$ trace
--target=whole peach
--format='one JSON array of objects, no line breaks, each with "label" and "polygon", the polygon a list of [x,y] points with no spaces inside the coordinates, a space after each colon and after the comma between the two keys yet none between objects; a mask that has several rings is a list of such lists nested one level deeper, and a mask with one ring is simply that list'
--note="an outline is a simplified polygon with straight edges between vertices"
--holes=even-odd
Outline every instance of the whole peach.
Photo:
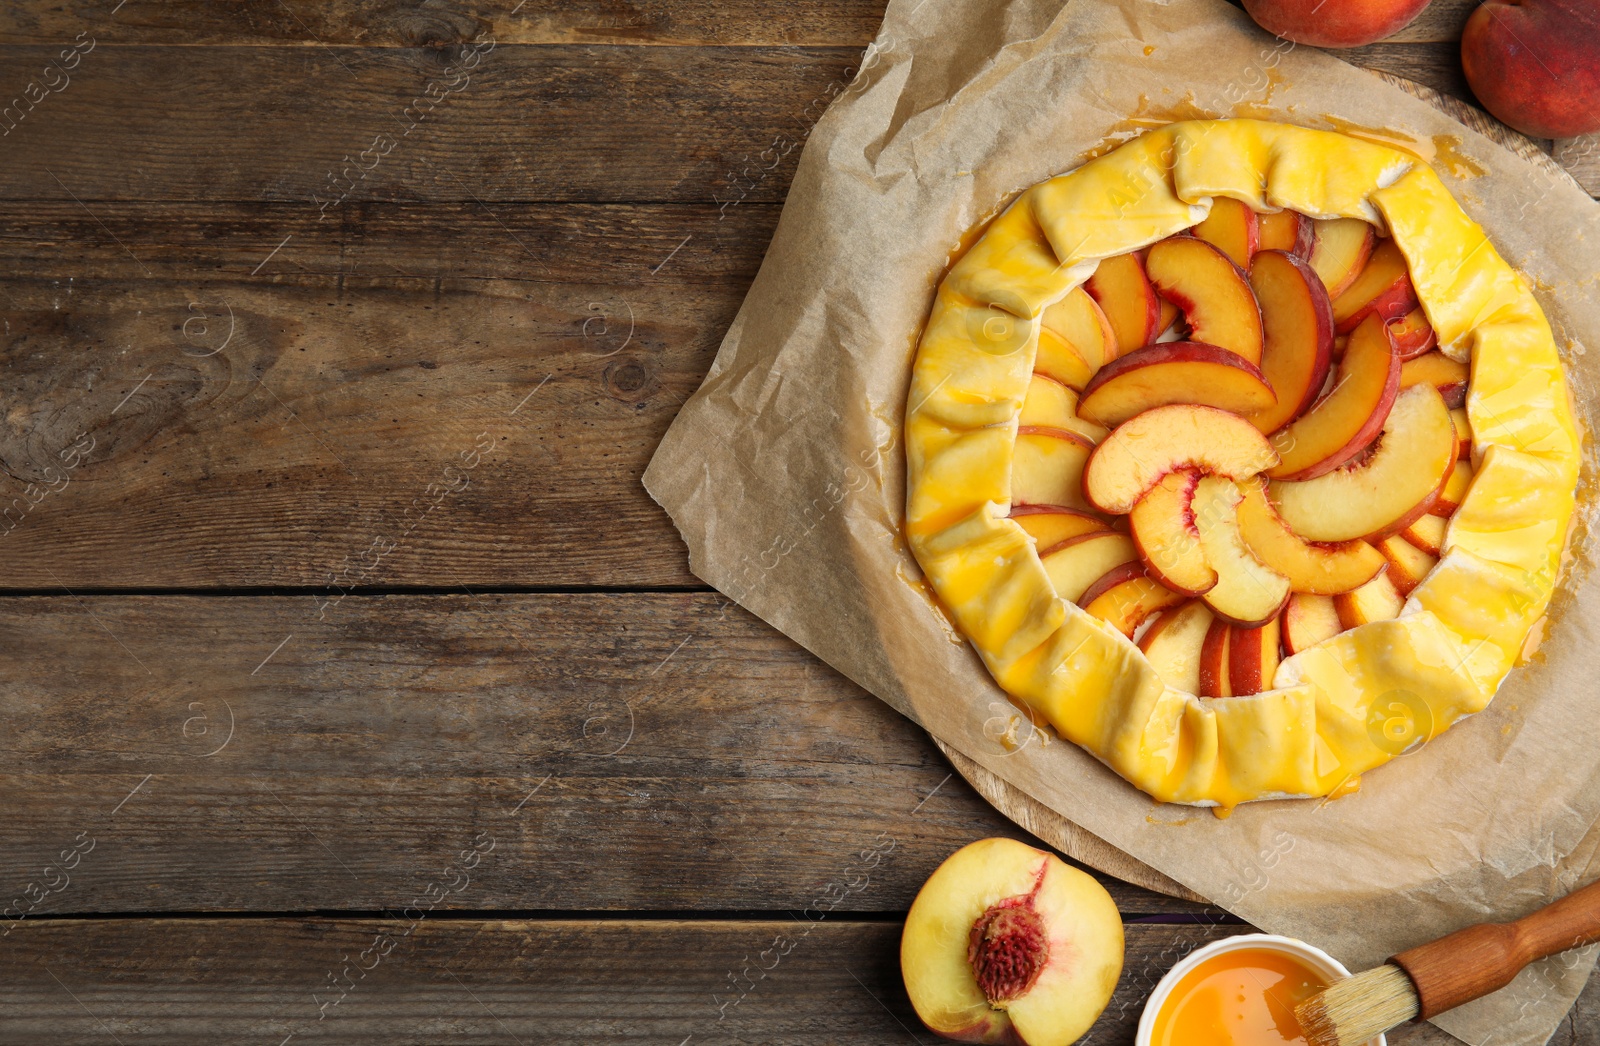
[{"label": "whole peach", "polygon": [[1427,5],[1430,0],[1243,0],[1245,9],[1261,27],[1278,36],[1298,43],[1321,47],[1336,48],[1360,46],[1385,38],[1409,24]]},{"label": "whole peach", "polygon": [[1600,0],[1487,0],[1471,16],[1464,27],[1461,49],[1464,72],[1475,95],[1492,114],[1512,127],[1534,138],[1565,138],[1600,130]]}]

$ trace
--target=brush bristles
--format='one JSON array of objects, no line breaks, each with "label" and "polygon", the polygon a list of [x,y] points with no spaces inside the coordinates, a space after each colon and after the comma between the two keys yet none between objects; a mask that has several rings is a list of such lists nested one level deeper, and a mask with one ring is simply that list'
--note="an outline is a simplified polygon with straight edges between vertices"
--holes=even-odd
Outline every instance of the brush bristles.
[{"label": "brush bristles", "polygon": [[1415,988],[1407,974],[1391,963],[1335,983],[1297,1006],[1295,1012],[1310,1046],[1360,1046],[1396,1026],[1418,1016],[1420,1004]]}]

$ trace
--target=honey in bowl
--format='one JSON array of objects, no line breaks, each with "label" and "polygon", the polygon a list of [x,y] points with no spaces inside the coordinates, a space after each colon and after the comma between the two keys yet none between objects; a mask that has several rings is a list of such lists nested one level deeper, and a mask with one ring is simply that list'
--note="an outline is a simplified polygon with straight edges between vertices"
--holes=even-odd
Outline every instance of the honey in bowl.
[{"label": "honey in bowl", "polygon": [[1293,1011],[1297,1004],[1327,986],[1327,978],[1292,955],[1262,947],[1223,951],[1204,960],[1182,977],[1166,998],[1155,1020],[1150,1046],[1288,1046],[1307,1042]]}]

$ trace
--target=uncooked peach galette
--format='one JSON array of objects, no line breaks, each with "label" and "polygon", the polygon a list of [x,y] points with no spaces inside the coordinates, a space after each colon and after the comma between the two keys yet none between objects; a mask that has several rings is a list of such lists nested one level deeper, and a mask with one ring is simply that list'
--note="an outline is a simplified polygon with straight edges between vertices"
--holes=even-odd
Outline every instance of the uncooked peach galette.
[{"label": "uncooked peach galette", "polygon": [[1574,497],[1580,449],[1567,388],[1549,325],[1523,278],[1508,266],[1426,163],[1408,153],[1333,133],[1258,120],[1173,123],[1023,193],[953,266],[940,287],[916,357],[907,410],[908,540],[940,600],[1003,687],[1025,710],[1159,800],[1226,807],[1261,798],[1344,794],[1370,769],[1485,707],[1525,647],[1555,588]]}]

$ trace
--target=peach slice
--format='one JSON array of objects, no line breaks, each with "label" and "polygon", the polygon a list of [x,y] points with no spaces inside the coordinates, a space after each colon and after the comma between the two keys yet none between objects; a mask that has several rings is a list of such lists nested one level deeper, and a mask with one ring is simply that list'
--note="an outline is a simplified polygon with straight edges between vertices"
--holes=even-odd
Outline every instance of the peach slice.
[{"label": "peach slice", "polygon": [[1274,406],[1245,415],[1261,432],[1272,433],[1307,410],[1323,387],[1331,362],[1333,332],[1331,307],[1321,281],[1306,263],[1290,254],[1275,250],[1258,252],[1248,278],[1260,306],[1264,335],[1260,372],[1277,396]]},{"label": "peach slice", "polygon": [[1018,421],[1021,427],[1030,429],[1045,428],[1063,430],[1077,434],[1094,443],[1101,441],[1110,431],[1105,427],[1082,419],[1078,414],[1079,394],[1069,387],[1046,375],[1036,373],[1031,378]]},{"label": "peach slice", "polygon": [[1402,363],[1400,385],[1402,389],[1425,383],[1434,385],[1451,409],[1464,406],[1469,378],[1469,365],[1455,360],[1438,351],[1430,351]]},{"label": "peach slice", "polygon": [[1151,408],[1176,403],[1205,405],[1236,413],[1253,413],[1273,406],[1276,395],[1256,367],[1235,354],[1215,346],[1193,342],[1172,342],[1149,345],[1122,356],[1098,372],[1083,392],[1078,409],[1080,416],[1090,421],[1113,427]]},{"label": "peach slice", "polygon": [[1159,313],[1157,326],[1158,338],[1165,336],[1169,331],[1175,333],[1174,328],[1176,324],[1182,317],[1182,311],[1176,305],[1164,298],[1159,298]]},{"label": "peach slice", "polygon": [[1087,292],[1101,308],[1113,332],[1119,355],[1147,345],[1156,338],[1159,315],[1158,297],[1137,254],[1125,254],[1103,259],[1084,285]]},{"label": "peach slice", "polygon": [[1396,399],[1373,453],[1351,466],[1304,481],[1273,481],[1269,492],[1280,516],[1294,532],[1307,541],[1334,542],[1363,538],[1378,539],[1407,527],[1431,507],[1455,461],[1455,432],[1443,400],[1431,386],[1421,384],[1405,391]]},{"label": "peach slice", "polygon": [[1123,925],[1114,901],[1092,877],[1045,852],[1011,839],[991,838],[968,844],[945,860],[922,887],[907,914],[900,950],[902,974],[911,1003],[924,1024],[937,1035],[961,1041],[1052,1046],[1069,1046],[1090,1028],[1111,999],[1122,969],[1124,949]]},{"label": "peach slice", "polygon": [[1028,506],[1017,506],[1009,515],[1034,539],[1036,548],[1042,552],[1052,549],[1063,541],[1088,533],[1110,530],[1108,525],[1099,517],[1086,512]]},{"label": "peach slice", "polygon": [[1250,629],[1232,628],[1228,642],[1228,687],[1234,696],[1245,696],[1271,689],[1280,660],[1280,616],[1276,616],[1261,625]]},{"label": "peach slice", "polygon": [[1130,512],[1135,502],[1168,472],[1192,467],[1206,473],[1235,478],[1251,476],[1276,463],[1277,458],[1266,438],[1253,425],[1238,416],[1216,408],[1190,405],[1169,405],[1148,410],[1121,424],[1095,449],[1084,472],[1084,492],[1089,502],[1099,510],[1120,515]]},{"label": "peach slice", "polygon": [[1359,219],[1339,218],[1330,220],[1314,219],[1315,239],[1309,262],[1322,280],[1331,300],[1336,298],[1353,283],[1369,259],[1376,242],[1376,231],[1372,225]]},{"label": "peach slice", "polygon": [[1192,600],[1177,607],[1164,611],[1141,638],[1138,645],[1166,685],[1190,693],[1199,694],[1199,676],[1202,647],[1214,616],[1202,600]]},{"label": "peach slice", "polygon": [[1041,551],[1042,562],[1059,597],[1070,602],[1077,602],[1091,585],[1117,566],[1138,561],[1139,556],[1131,539],[1125,535],[1109,530],[1093,532],[1070,538],[1053,548]]},{"label": "peach slice", "polygon": [[1259,246],[1259,224],[1257,215],[1250,207],[1232,198],[1214,197],[1209,215],[1191,230],[1192,235],[1216,247],[1238,267],[1247,271]]},{"label": "peach slice", "polygon": [[1178,470],[1168,474],[1136,502],[1129,516],[1132,540],[1149,573],[1168,588],[1193,596],[1201,595],[1217,583],[1217,575],[1204,558],[1191,509],[1191,500],[1201,475],[1193,470]]},{"label": "peach slice", "polygon": [[1192,503],[1192,511],[1205,559],[1217,573],[1217,583],[1202,597],[1218,617],[1232,624],[1250,628],[1259,626],[1280,612],[1291,591],[1290,581],[1286,576],[1265,565],[1251,553],[1240,532],[1237,510],[1243,496],[1233,481],[1219,476],[1206,476],[1197,484]]},{"label": "peach slice", "polygon": [[1344,628],[1335,605],[1333,597],[1302,593],[1294,593],[1281,616],[1281,633],[1284,649],[1292,656],[1340,633]]},{"label": "peach slice", "polygon": [[1074,390],[1081,391],[1093,378],[1096,368],[1092,367],[1078,350],[1052,330],[1041,326],[1038,333],[1038,343],[1034,363],[1034,370]]},{"label": "peach slice", "polygon": [[1412,309],[1401,318],[1390,322],[1390,333],[1396,347],[1396,353],[1403,361],[1415,358],[1434,348],[1437,343],[1436,333],[1430,325],[1422,308],[1418,306]]},{"label": "peach slice", "polygon": [[1198,687],[1195,692],[1201,697],[1222,698],[1233,696],[1229,685],[1228,672],[1230,659],[1228,646],[1234,629],[1223,620],[1213,620],[1203,640],[1198,673]]},{"label": "peach slice", "polygon": [[1040,320],[1041,326],[1051,331],[1073,348],[1094,371],[1116,357],[1118,350],[1114,333],[1106,316],[1087,291],[1079,287],[1045,309]]},{"label": "peach slice", "polygon": [[1214,245],[1193,236],[1174,236],[1152,245],[1146,264],[1149,279],[1161,295],[1183,310],[1193,341],[1224,348],[1255,366],[1261,359],[1263,332],[1259,307],[1244,272]]},{"label": "peach slice", "polygon": [[1041,429],[1032,430],[1019,428],[1012,465],[1012,506],[1047,506],[1083,510],[1090,508],[1084,499],[1082,479],[1086,463],[1094,446],[1081,436],[1063,430]]},{"label": "peach slice", "polygon": [[1417,547],[1400,535],[1392,535],[1378,543],[1377,548],[1388,562],[1387,573],[1399,596],[1406,597],[1427,575],[1437,564],[1438,560],[1436,556]]},{"label": "peach slice", "polygon": [[1285,210],[1279,212],[1259,215],[1259,250],[1280,250],[1305,260],[1311,256],[1316,237],[1315,225],[1307,215],[1291,210]]},{"label": "peach slice", "polygon": [[1237,483],[1243,497],[1237,509],[1240,534],[1246,545],[1260,562],[1288,578],[1295,592],[1330,596],[1354,590],[1369,581],[1384,569],[1385,557],[1363,540],[1318,545],[1306,542],[1282,520],[1269,502],[1264,485],[1257,476]]},{"label": "peach slice", "polygon": [[1377,313],[1386,323],[1403,317],[1419,306],[1404,257],[1392,239],[1384,239],[1373,251],[1368,262],[1350,285],[1332,301],[1335,329],[1341,333],[1348,333],[1370,314]]},{"label": "peach slice", "polygon": [[1404,605],[1404,600],[1385,572],[1379,575],[1366,585],[1352,592],[1332,597],[1335,609],[1342,629],[1349,629],[1375,621],[1389,620],[1398,617]]},{"label": "peach slice", "polygon": [[1451,410],[1452,422],[1456,431],[1458,446],[1458,458],[1465,460],[1471,457],[1473,438],[1471,425],[1466,409],[1462,407],[1456,407]]},{"label": "peach slice", "polygon": [[1447,518],[1429,513],[1420,517],[1400,533],[1409,542],[1423,551],[1435,556],[1441,555],[1448,523]]},{"label": "peach slice", "polygon": [[1470,463],[1458,459],[1454,463],[1447,476],[1437,498],[1429,508],[1429,514],[1442,517],[1449,517],[1459,508],[1470,487],[1475,473]]},{"label": "peach slice", "polygon": [[1329,473],[1355,458],[1377,438],[1399,391],[1400,367],[1384,324],[1375,317],[1364,322],[1352,334],[1332,388],[1305,413],[1270,437],[1281,461],[1268,472],[1274,479],[1307,480]]},{"label": "peach slice", "polygon": [[1089,614],[1100,619],[1131,638],[1147,617],[1182,602],[1185,598],[1181,593],[1174,592],[1147,576],[1142,563],[1132,562],[1115,568],[1090,586],[1078,603]]}]

